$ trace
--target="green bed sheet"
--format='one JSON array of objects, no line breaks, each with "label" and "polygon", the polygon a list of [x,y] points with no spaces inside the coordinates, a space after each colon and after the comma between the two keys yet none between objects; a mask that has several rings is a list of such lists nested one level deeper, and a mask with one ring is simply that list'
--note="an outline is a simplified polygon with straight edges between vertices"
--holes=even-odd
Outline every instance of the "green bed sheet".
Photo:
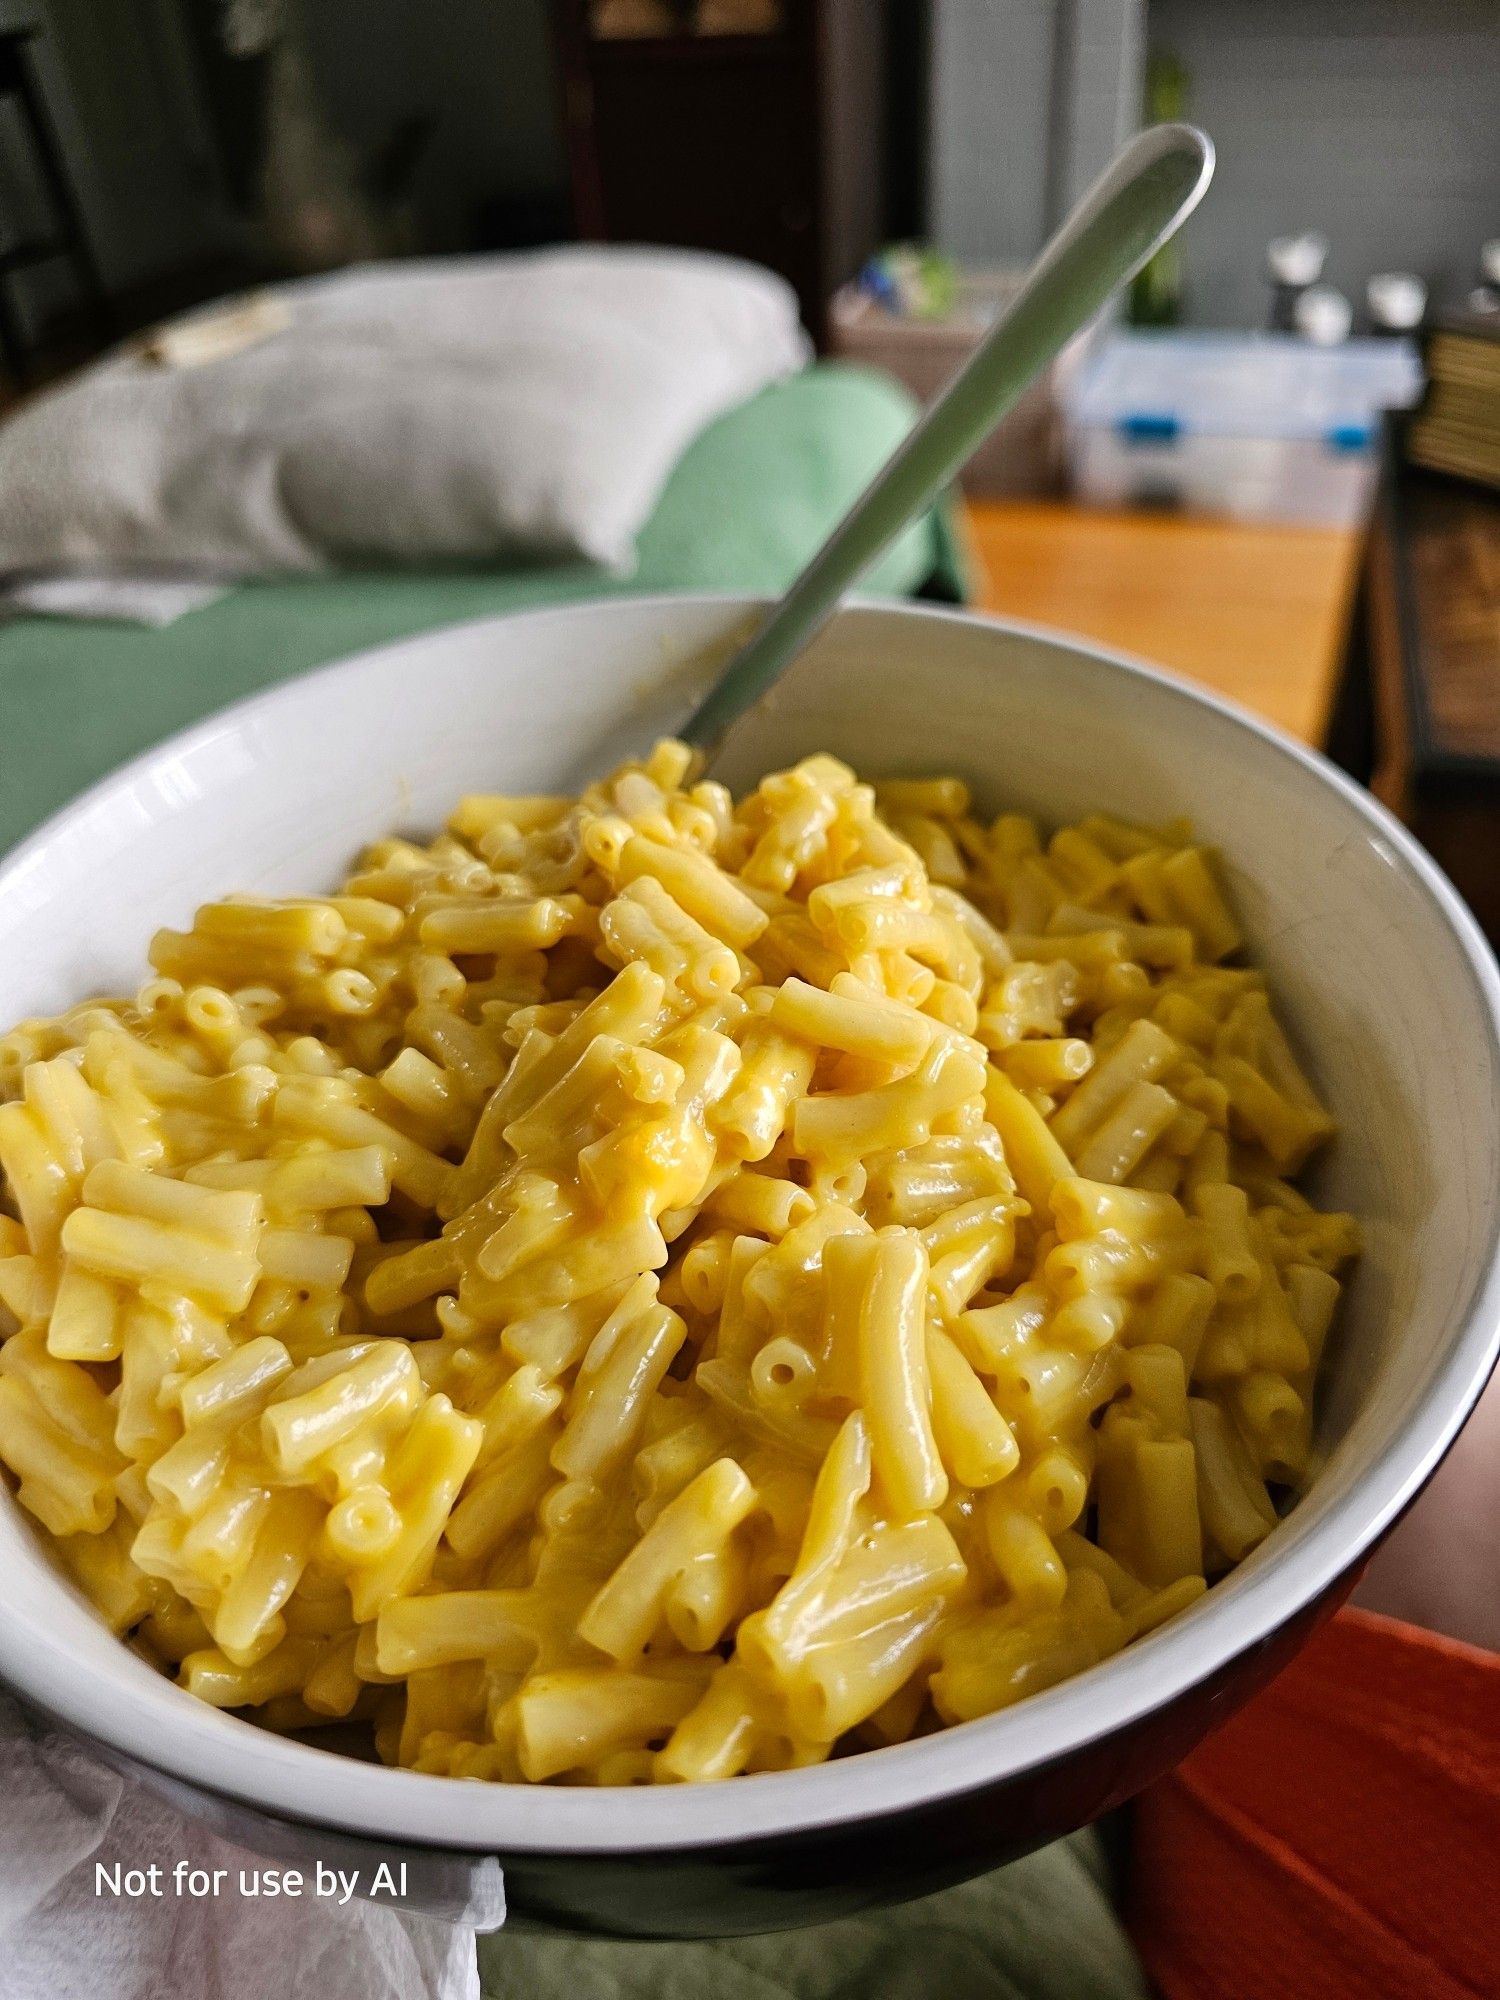
[{"label": "green bed sheet", "polygon": [[[163,629],[112,622],[25,617],[0,626],[0,852],[106,771],[205,714],[282,679],[353,652],[445,624],[588,596],[696,589],[781,590],[912,423],[914,405],[890,379],[847,364],[824,363],[767,390],[710,425],[681,459],[640,539],[638,568],[624,579],[580,563],[509,569],[348,573],[248,585]],[[930,586],[954,600],[965,595],[964,567],[947,508],[915,524],[883,560],[867,587],[894,597]]]},{"label": "green bed sheet", "polygon": [[1099,1838],[1088,1830],[977,1880],[914,1902],[796,1931],[716,1942],[639,1943],[533,1937],[503,1930],[477,1942],[483,2000],[1148,2000],[1151,1990],[1115,1913]]}]

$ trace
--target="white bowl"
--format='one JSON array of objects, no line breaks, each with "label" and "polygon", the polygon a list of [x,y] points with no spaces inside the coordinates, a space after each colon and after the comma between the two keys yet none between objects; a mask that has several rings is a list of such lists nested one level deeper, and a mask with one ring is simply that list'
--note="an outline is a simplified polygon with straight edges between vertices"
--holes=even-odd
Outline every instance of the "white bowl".
[{"label": "white bowl", "polygon": [[[1476,1399],[1495,1359],[1500,1299],[1500,980],[1476,926],[1435,866],[1369,797],[1320,759],[1212,698],[1066,636],[941,611],[862,607],[845,611],[729,747],[721,773],[737,785],[816,747],[834,750],[864,772],[959,771],[982,800],[1065,821],[1097,808],[1153,820],[1185,812],[1222,850],[1253,950],[1342,1129],[1319,1192],[1360,1215],[1368,1237],[1330,1350],[1319,1423],[1329,1460],[1313,1490],[1262,1548],[1193,1608],[1115,1659],[995,1717],[819,1768],[716,1786],[617,1791],[484,1785],[390,1770],[270,1735],[182,1694],[117,1643],[57,1572],[14,1503],[0,1504],[0,1673],[23,1697],[265,1847],[308,1846],[330,1861],[363,1839],[414,1860],[412,1898],[440,1908],[492,1892],[498,1856],[516,1909],[554,1923],[655,1935],[771,1927],[940,1886],[1069,1828],[1140,1787],[1262,1682],[1351,1584],[1358,1565],[1423,1485]],[[133,989],[151,930],[230,888],[279,893],[331,884],[367,838],[394,828],[434,828],[463,790],[571,787],[673,726],[749,607],[739,599],[675,598],[587,604],[472,624],[389,647],[282,685],[186,732],[94,788],[0,865],[0,1020],[54,1010],[96,991]]]}]

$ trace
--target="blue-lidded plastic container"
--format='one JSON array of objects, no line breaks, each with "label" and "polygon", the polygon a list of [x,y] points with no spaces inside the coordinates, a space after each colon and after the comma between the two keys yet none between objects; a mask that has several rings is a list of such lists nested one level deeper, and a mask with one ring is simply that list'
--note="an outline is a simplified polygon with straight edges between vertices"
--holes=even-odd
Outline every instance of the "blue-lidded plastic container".
[{"label": "blue-lidded plastic container", "polygon": [[1066,459],[1074,493],[1086,503],[1104,506],[1164,506],[1247,519],[1351,526],[1361,521],[1373,493],[1380,413],[1414,404],[1424,383],[1419,356],[1409,340],[1356,339],[1325,349],[1295,336],[1110,330],[1091,346],[1060,386]]}]

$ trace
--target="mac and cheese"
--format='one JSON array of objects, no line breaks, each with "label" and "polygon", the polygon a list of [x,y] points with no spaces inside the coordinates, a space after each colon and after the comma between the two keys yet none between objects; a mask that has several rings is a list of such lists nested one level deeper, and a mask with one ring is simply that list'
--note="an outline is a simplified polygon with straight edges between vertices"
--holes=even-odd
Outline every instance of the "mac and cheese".
[{"label": "mac and cheese", "polygon": [[135,1649],[202,1699],[289,1730],[363,1718],[388,1761],[454,1776],[606,1783],[706,1779],[798,1765],[981,1715],[1100,1660],[1186,1605],[1262,1540],[1310,1470],[1313,1386],[1354,1224],[1312,1208],[1291,1180],[1332,1130],[1249,967],[1212,858],[1181,824],[1148,830],[1099,814],[1044,841],[1025,818],[977,819],[956,779],[865,783],[828,755],[769,777],[738,806],[669,742],[581,797],[467,797],[434,842],[379,841],[336,896],[215,902],[151,942],[152,977],[132,1000],[102,1000],[0,1039],[0,1459],[80,1587]]}]

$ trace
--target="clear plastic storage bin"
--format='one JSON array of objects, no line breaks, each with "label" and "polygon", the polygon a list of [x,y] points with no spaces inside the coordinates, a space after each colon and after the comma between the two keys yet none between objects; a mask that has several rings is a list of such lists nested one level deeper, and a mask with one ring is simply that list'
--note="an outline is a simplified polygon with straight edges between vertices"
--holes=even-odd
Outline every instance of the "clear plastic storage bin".
[{"label": "clear plastic storage bin", "polygon": [[1413,404],[1424,381],[1416,349],[1408,340],[1360,339],[1323,349],[1289,334],[1233,335],[1112,331],[1103,335],[1060,384],[1065,456],[1074,493],[1086,503],[1102,506],[1164,506],[1247,519],[1350,526],[1361,521],[1373,495],[1380,413]]},{"label": "clear plastic storage bin", "polygon": [[[1013,272],[970,272],[959,274],[952,311],[943,318],[902,317],[892,313],[853,282],[838,289],[831,304],[831,343],[834,354],[886,371],[904,384],[921,403],[929,404],[963,366],[1020,286],[1021,275]],[[1056,369],[1050,368],[1030,384],[965,466],[960,478],[965,491],[978,498],[1057,492],[1062,480],[1053,378]]]}]

